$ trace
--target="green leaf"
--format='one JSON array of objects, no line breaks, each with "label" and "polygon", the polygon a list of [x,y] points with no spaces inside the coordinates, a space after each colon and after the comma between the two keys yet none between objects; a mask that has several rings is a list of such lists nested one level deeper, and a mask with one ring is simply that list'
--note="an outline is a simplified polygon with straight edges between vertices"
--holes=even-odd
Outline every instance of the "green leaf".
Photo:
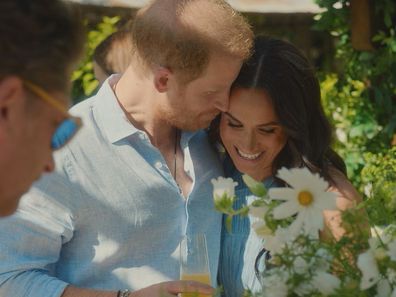
[{"label": "green leaf", "polygon": [[242,177],[242,178],[244,182],[248,187],[252,194],[258,197],[262,197],[266,196],[267,192],[267,190],[263,183],[255,180],[253,178],[246,174],[245,173]]}]

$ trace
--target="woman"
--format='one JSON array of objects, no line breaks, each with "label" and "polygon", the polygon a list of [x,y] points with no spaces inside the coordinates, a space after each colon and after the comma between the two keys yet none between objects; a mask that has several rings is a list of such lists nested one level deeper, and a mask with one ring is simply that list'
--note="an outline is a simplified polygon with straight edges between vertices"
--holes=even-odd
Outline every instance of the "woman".
[{"label": "woman", "polygon": [[[263,181],[267,188],[282,185],[282,181],[275,179],[276,172],[282,167],[306,167],[312,172],[317,172],[331,184],[329,190],[337,193],[337,205],[339,209],[345,209],[360,201],[359,195],[347,179],[345,164],[338,154],[330,148],[332,132],[329,122],[326,118],[321,103],[319,84],[312,67],[304,56],[291,44],[280,40],[263,37],[257,37],[255,41],[254,55],[243,66],[231,90],[229,111],[224,113],[212,124],[210,132],[213,139],[219,141],[225,149],[224,164],[226,175],[239,182],[236,191],[237,200],[234,207],[238,208],[244,204],[250,204],[253,198],[241,178],[241,174],[247,174],[259,181]],[[254,292],[260,290],[260,285],[255,273],[255,268],[262,269],[264,257],[257,257],[262,250],[262,242],[250,228],[252,218],[236,216],[233,220],[231,234],[223,226],[222,239],[222,248],[218,279],[224,290],[224,297],[241,297],[245,289],[250,289]],[[325,213],[326,228],[338,239],[344,231],[339,225],[341,214],[337,211],[329,211]],[[325,232],[320,236],[325,237]]]}]

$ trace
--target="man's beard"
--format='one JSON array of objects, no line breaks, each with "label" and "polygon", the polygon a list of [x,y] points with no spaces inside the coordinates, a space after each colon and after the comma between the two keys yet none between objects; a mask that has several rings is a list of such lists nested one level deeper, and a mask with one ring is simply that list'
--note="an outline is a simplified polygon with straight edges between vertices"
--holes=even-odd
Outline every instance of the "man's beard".
[{"label": "man's beard", "polygon": [[188,111],[184,111],[183,109],[178,108],[174,108],[172,111],[164,109],[158,111],[157,118],[159,118],[166,123],[171,126],[184,131],[191,131],[191,132],[199,130],[205,128],[208,126],[198,121],[197,117],[188,116]]}]

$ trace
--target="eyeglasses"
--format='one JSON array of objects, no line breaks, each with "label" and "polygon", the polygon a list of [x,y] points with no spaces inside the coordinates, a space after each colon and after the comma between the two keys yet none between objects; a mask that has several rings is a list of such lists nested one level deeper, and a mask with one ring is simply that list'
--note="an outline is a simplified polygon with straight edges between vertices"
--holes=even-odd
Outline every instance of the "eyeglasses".
[{"label": "eyeglasses", "polygon": [[61,148],[65,145],[74,137],[76,133],[82,126],[82,122],[80,118],[71,116],[68,112],[65,106],[61,104],[58,100],[54,99],[50,94],[40,87],[29,81],[23,80],[23,84],[27,87],[27,89],[33,93],[42,100],[50,105],[68,117],[64,121],[60,123],[53,135],[51,141],[51,147],[53,150],[57,150]]}]

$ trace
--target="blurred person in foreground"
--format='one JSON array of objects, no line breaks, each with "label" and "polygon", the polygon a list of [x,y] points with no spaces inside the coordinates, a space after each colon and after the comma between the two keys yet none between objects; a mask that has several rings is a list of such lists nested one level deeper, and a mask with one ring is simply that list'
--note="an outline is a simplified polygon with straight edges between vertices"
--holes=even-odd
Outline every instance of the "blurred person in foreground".
[{"label": "blurred person in foreground", "polygon": [[[0,156],[0,216],[6,216],[11,214],[16,210],[21,195],[27,191],[33,182],[39,178],[43,172],[50,172],[54,170],[53,151],[58,149],[74,135],[80,124],[79,120],[71,117],[67,111],[70,102],[68,94],[71,70],[82,50],[83,40],[82,27],[71,8],[60,1],[50,0],[21,1],[13,0],[1,0],[0,5]],[[62,134],[61,138],[55,136]]]},{"label": "blurred person in foreground", "polygon": [[122,75],[114,75],[105,81],[97,95],[73,107],[72,113],[83,118],[84,126],[74,140],[55,156],[56,172],[43,178],[24,198],[16,214],[0,223],[0,295],[18,297],[78,297],[174,296],[182,292],[196,292],[209,295],[214,292],[210,286],[191,281],[179,281],[179,243],[183,236],[198,233],[206,234],[213,286],[216,282],[217,268],[220,249],[221,215],[213,206],[211,179],[222,174],[222,169],[204,131],[216,115],[228,109],[229,90],[241,67],[243,61],[249,56],[252,43],[252,32],[243,17],[222,0],[155,0],[139,10],[133,23],[131,64]]}]

